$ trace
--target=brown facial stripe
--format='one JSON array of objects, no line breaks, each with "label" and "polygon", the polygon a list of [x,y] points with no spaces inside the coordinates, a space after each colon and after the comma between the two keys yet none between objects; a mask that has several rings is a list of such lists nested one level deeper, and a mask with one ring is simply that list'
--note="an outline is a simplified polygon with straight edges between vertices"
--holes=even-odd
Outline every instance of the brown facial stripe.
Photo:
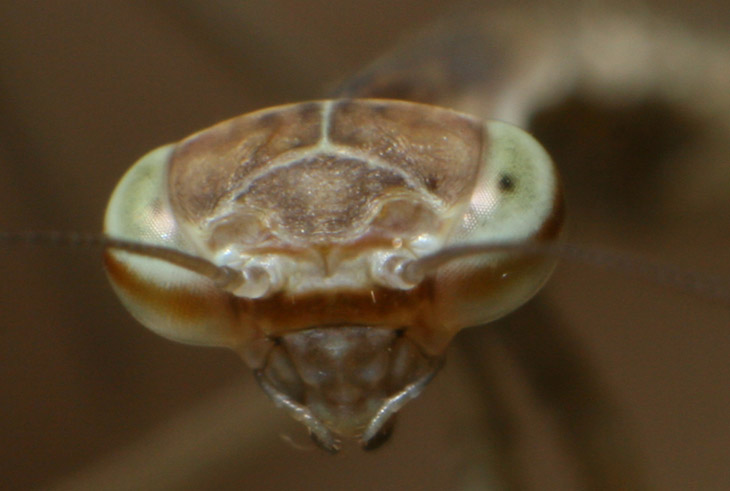
[{"label": "brown facial stripe", "polygon": [[278,294],[269,298],[255,299],[239,298],[227,292],[194,292],[184,288],[164,288],[144,280],[110,253],[105,252],[104,260],[108,273],[116,286],[151,310],[156,309],[178,319],[183,330],[185,323],[201,323],[215,315],[219,325],[226,324],[235,339],[230,348],[242,350],[252,338],[277,337],[289,332],[310,328],[340,325],[371,326],[404,330],[404,335],[409,338],[426,353],[432,356],[442,355],[456,331],[448,330],[438,324],[438,315],[433,310],[434,285],[430,278],[419,286],[407,291],[377,287],[369,291],[353,291],[337,293],[321,293],[297,296]]},{"label": "brown facial stripe", "polygon": [[280,294],[256,300],[237,299],[237,308],[243,322],[249,325],[256,325],[256,329],[271,337],[276,337],[293,331],[315,327],[342,326],[370,326],[394,329],[403,329],[404,336],[410,339],[425,353],[431,356],[441,356],[457,331],[451,330],[442,325],[439,313],[435,311],[435,287],[433,278],[428,278],[415,288],[406,291],[379,287],[366,291],[347,291],[336,293],[317,293],[295,296]]},{"label": "brown facial stripe", "polygon": [[[118,289],[123,290],[126,294],[144,304],[149,309],[167,313],[183,322],[194,323],[202,323],[212,315],[216,315],[223,319],[229,316],[231,325],[235,325],[235,306],[231,298],[227,298],[224,292],[218,293],[214,291],[198,292],[183,288],[167,288],[144,280],[126,265],[115,257],[113,253],[106,251],[103,256],[104,264],[108,275]],[[241,336],[242,340],[251,336]]]}]

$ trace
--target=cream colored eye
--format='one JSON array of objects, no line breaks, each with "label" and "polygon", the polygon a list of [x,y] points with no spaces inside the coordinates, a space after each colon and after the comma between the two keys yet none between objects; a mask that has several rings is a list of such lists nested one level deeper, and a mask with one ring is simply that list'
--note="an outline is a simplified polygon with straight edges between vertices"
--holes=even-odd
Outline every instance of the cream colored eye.
[{"label": "cream colored eye", "polygon": [[534,239],[546,225],[552,215],[559,211],[560,200],[557,175],[552,160],[540,144],[529,134],[516,126],[496,121],[485,123],[486,141],[483,157],[483,166],[462,219],[449,236],[448,245],[469,243],[519,241]]},{"label": "cream colored eye", "polygon": [[[160,335],[185,343],[222,346],[234,346],[237,342],[234,314],[227,302],[226,296],[209,279],[168,262],[112,249],[106,252],[105,260],[110,281],[123,303],[137,320]],[[200,252],[182,230],[179,221],[170,207],[167,190],[167,172],[169,160],[174,150],[174,145],[168,145],[150,152],[138,161],[124,176],[113,193],[106,211],[104,229],[107,236],[167,247],[196,255]]]},{"label": "cream colored eye", "polygon": [[[481,170],[464,210],[446,241],[444,249],[469,245],[529,242],[556,238],[562,222],[562,200],[557,173],[550,157],[539,143],[525,131],[506,123],[491,121],[485,124],[485,143]],[[505,315],[529,300],[547,280],[555,265],[555,259],[543,256],[526,256],[516,253],[504,252],[470,256],[464,259],[456,259],[440,266],[435,274],[438,303],[443,314],[442,322],[452,330],[457,331],[466,327],[484,324]]]}]

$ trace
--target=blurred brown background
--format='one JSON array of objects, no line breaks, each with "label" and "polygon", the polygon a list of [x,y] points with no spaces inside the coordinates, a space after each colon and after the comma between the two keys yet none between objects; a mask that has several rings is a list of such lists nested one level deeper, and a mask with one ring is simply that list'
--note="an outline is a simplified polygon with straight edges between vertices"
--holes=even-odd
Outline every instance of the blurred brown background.
[{"label": "blurred brown background", "polygon": [[[456,353],[425,395],[404,410],[391,443],[372,455],[353,449],[335,457],[296,448],[286,438],[311,449],[304,432],[269,404],[242,363],[231,352],[180,345],[161,339],[136,324],[117,302],[105,279],[97,251],[25,247],[0,251],[0,330],[3,347],[0,356],[0,488],[21,489],[52,486],[121,488],[258,489],[466,489],[481,489],[485,482],[483,425],[475,391],[491,389],[469,384]],[[165,2],[48,0],[0,3],[0,229],[9,230],[45,229],[79,231],[98,231],[107,198],[122,173],[143,153],[228,117],[275,104],[320,97],[327,88],[397,42],[402,33],[452,11],[450,0],[342,1]],[[597,370],[602,388],[618,405],[637,446],[650,484],[659,489],[730,489],[730,315],[727,308],[608,273],[563,265],[542,296],[550,302]],[[570,237],[576,241],[605,244],[730,277],[730,199],[722,193],[678,213],[664,193],[660,204],[635,206],[633,218],[607,204],[571,211]],[[534,401],[523,395],[516,398],[529,414],[514,436],[523,450],[525,480],[535,489],[562,489],[572,484],[569,459],[561,457],[561,440]],[[711,3],[654,2],[690,25],[726,32],[730,19],[726,0]],[[503,363],[504,379],[510,380],[511,363]],[[719,158],[716,165],[728,168],[730,159]]]}]

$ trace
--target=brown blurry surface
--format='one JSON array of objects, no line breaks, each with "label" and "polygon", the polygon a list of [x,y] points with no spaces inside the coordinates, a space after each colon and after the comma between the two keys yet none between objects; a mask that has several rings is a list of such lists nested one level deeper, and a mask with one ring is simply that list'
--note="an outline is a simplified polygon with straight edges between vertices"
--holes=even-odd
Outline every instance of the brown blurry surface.
[{"label": "brown blurry surface", "polygon": [[[107,285],[96,251],[25,247],[0,251],[2,330],[0,427],[2,488],[17,489],[71,483],[207,489],[457,489],[483,481],[482,468],[487,450],[475,390],[490,390],[469,385],[455,356],[424,395],[404,409],[392,441],[380,451],[367,455],[354,448],[336,457],[292,447],[281,434],[311,449],[303,431],[270,405],[240,361],[229,352],[183,346],[161,339],[137,325],[118,303]],[[191,15],[203,2],[46,1],[0,4],[0,224],[3,230],[44,229],[98,231],[108,195],[123,172],[143,153],[228,117],[273,104],[318,97],[334,82],[394,44],[403,32],[449,12],[452,1],[301,1],[236,2],[237,16],[210,8]],[[545,293],[598,370],[603,388],[615,399],[638,446],[650,483],[660,489],[721,489],[730,487],[730,362],[730,316],[728,309],[604,272],[562,265]],[[583,211],[571,210],[570,236],[577,241],[605,244],[730,277],[730,198],[721,194],[716,201],[678,210],[669,198],[652,207],[633,206],[639,216],[627,217],[624,207],[606,204]],[[523,396],[528,418],[515,437],[525,447],[524,472],[535,489],[559,488],[569,481],[569,463],[559,456],[561,444],[535,403]],[[728,8],[721,0],[669,8],[692,25],[728,26]],[[504,378],[511,381],[511,363],[503,363]],[[225,21],[231,24],[212,31],[204,26]],[[717,166],[730,166],[730,157],[721,154]],[[179,468],[180,482],[166,478]],[[670,181],[668,189],[683,189]]]}]

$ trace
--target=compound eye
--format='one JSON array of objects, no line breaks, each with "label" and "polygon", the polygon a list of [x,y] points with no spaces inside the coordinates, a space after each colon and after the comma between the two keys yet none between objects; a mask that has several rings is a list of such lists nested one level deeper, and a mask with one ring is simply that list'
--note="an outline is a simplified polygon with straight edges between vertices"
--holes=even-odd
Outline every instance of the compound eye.
[{"label": "compound eye", "polygon": [[557,175],[552,161],[541,145],[529,134],[517,127],[501,122],[491,121],[486,123],[486,143],[481,172],[469,202],[468,207],[459,224],[450,237],[450,245],[489,242],[512,242],[532,240],[537,236],[552,217],[561,200]]},{"label": "compound eye", "polygon": [[[226,292],[221,291],[210,279],[165,261],[112,249],[107,251],[105,259],[109,279],[121,300],[134,317],[151,330],[165,337],[187,343],[220,346],[237,346],[240,342],[242,330],[237,328],[237,319]],[[143,157],[125,174],[112,195],[105,217],[105,233],[111,237],[170,248],[193,255],[197,254],[195,246],[187,239],[167,198],[167,168],[174,146],[169,145],[153,151]]]},{"label": "compound eye", "polygon": [[[453,228],[445,248],[467,245],[483,245],[505,243],[516,243],[556,239],[562,223],[562,199],[557,173],[549,155],[531,135],[516,127],[502,122],[490,121],[485,124],[485,144],[481,169],[464,211]],[[502,252],[479,255],[470,258],[458,259],[439,268],[436,278],[440,301],[444,310],[444,321],[456,329],[483,324],[506,314],[523,304],[535,294],[548,278],[554,267],[555,258],[523,255],[519,253]]]}]

